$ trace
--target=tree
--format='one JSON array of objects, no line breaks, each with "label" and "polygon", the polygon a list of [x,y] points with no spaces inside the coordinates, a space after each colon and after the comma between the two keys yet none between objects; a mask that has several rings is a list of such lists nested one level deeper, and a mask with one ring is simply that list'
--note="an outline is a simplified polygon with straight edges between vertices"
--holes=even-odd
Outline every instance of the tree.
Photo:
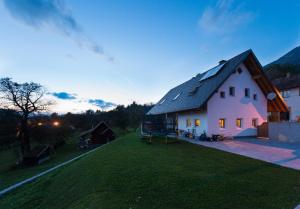
[{"label": "tree", "polygon": [[119,127],[123,129],[127,129],[126,128],[128,125],[128,115],[126,114],[126,110],[124,106],[123,105],[119,105],[113,110],[114,114],[115,124],[118,128]]},{"label": "tree", "polygon": [[20,118],[18,113],[16,111],[4,109],[0,109],[0,148],[9,146],[16,142],[17,138],[16,137],[16,132],[18,124],[19,118]]},{"label": "tree", "polygon": [[290,74],[290,76],[296,75],[300,73],[299,66],[290,64],[272,64],[266,66],[265,69],[266,74],[270,80],[278,79],[279,78],[283,78],[287,77],[288,74]]},{"label": "tree", "polygon": [[31,83],[20,83],[14,82],[9,78],[2,78],[0,81],[0,94],[1,104],[2,108],[12,109],[16,111],[21,115],[20,120],[19,137],[21,144],[21,151],[22,155],[23,155],[29,152],[31,148],[30,143],[29,131],[28,120],[31,115],[35,113],[47,110],[52,103],[51,101],[44,100],[43,98],[46,92],[45,88],[41,85],[37,83],[29,82]]}]

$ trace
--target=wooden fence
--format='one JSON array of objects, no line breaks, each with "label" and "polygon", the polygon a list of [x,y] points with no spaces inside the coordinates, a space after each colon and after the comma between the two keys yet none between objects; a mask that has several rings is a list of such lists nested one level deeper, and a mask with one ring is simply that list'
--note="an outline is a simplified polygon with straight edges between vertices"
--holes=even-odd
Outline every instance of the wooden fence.
[{"label": "wooden fence", "polygon": [[269,133],[268,128],[268,123],[266,122],[265,121],[262,125],[258,126],[257,131],[257,137],[261,137],[268,138],[269,134],[268,131]]}]

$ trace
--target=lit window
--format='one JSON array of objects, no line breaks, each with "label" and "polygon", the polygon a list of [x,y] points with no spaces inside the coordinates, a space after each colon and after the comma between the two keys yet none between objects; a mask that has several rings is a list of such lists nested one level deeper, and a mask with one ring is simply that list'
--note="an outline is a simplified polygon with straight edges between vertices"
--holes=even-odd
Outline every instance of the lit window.
[{"label": "lit window", "polygon": [[159,104],[163,104],[166,100],[167,99],[163,99]]},{"label": "lit window", "polygon": [[195,119],[195,126],[200,126],[201,124],[201,123],[200,119]]},{"label": "lit window", "polygon": [[256,118],[252,119],[252,126],[255,128],[259,127],[258,126],[258,120],[259,119]]},{"label": "lit window", "polygon": [[191,127],[191,121],[192,120],[188,119],[186,121],[186,127]]},{"label": "lit window", "polygon": [[250,89],[249,88],[245,88],[245,97],[249,98],[250,96]]},{"label": "lit window", "polygon": [[223,98],[225,98],[225,92],[223,91],[220,92],[220,97]]},{"label": "lit window", "polygon": [[242,120],[243,119],[239,118],[237,119],[236,120],[236,125],[238,128],[242,128]]},{"label": "lit window", "polygon": [[221,119],[219,119],[219,127],[221,128],[225,128],[225,119],[223,118]]},{"label": "lit window", "polygon": [[229,90],[229,95],[231,96],[235,96],[235,87],[230,87]]},{"label": "lit window", "polygon": [[253,100],[257,100],[257,94],[253,94]]},{"label": "lit window", "polygon": [[176,95],[173,99],[174,100],[175,100],[182,94],[180,93]]}]

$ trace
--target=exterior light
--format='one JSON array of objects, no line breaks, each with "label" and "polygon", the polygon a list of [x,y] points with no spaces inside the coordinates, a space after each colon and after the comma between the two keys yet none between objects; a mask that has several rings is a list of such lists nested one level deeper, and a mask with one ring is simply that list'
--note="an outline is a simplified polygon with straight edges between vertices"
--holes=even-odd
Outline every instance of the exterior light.
[{"label": "exterior light", "polygon": [[54,121],[53,124],[53,126],[57,126],[56,127],[60,125],[61,124],[57,121]]},{"label": "exterior light", "polygon": [[38,122],[38,126],[42,126],[44,124],[42,122]]}]

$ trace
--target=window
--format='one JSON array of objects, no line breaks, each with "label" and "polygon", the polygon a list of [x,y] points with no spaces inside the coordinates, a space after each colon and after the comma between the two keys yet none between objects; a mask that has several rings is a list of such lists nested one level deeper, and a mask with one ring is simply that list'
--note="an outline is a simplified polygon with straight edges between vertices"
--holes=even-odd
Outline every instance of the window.
[{"label": "window", "polygon": [[177,99],[181,94],[181,93],[177,94],[173,99],[173,101]]},{"label": "window", "polygon": [[223,91],[220,92],[220,97],[223,98],[225,98],[225,92]]},{"label": "window", "polygon": [[201,81],[209,78],[215,75],[221,70],[225,63],[221,64],[219,64],[219,65],[209,70],[203,75],[199,81]]},{"label": "window", "polygon": [[201,123],[200,119],[195,119],[194,123],[195,121],[195,127],[202,125],[201,124]]},{"label": "window", "polygon": [[186,121],[186,127],[191,127],[191,121],[192,120],[188,119]]},{"label": "window", "polygon": [[259,127],[258,126],[258,120],[259,119],[256,118],[252,119],[252,126],[255,128]]},{"label": "window", "polygon": [[163,104],[166,100],[167,99],[163,99],[159,104]]},{"label": "window", "polygon": [[193,88],[189,93],[190,97],[191,96],[197,93],[197,92],[199,88],[199,86],[197,86]]},{"label": "window", "polygon": [[250,96],[250,89],[249,88],[245,88],[245,97],[249,98]]},{"label": "window", "polygon": [[222,118],[220,119],[219,120],[219,127],[221,128],[225,128],[225,120],[226,119]]},{"label": "window", "polygon": [[242,69],[240,68],[238,68],[237,71],[240,75],[242,73]]},{"label": "window", "polygon": [[237,119],[236,120],[236,127],[241,128],[242,128],[242,120],[243,119],[239,118]]},{"label": "window", "polygon": [[229,95],[231,96],[235,96],[235,87],[229,87]]},{"label": "window", "polygon": [[283,91],[282,94],[283,99],[284,98],[288,98],[290,96],[290,92],[288,91]]},{"label": "window", "polygon": [[257,94],[253,94],[253,100],[257,100]]}]

